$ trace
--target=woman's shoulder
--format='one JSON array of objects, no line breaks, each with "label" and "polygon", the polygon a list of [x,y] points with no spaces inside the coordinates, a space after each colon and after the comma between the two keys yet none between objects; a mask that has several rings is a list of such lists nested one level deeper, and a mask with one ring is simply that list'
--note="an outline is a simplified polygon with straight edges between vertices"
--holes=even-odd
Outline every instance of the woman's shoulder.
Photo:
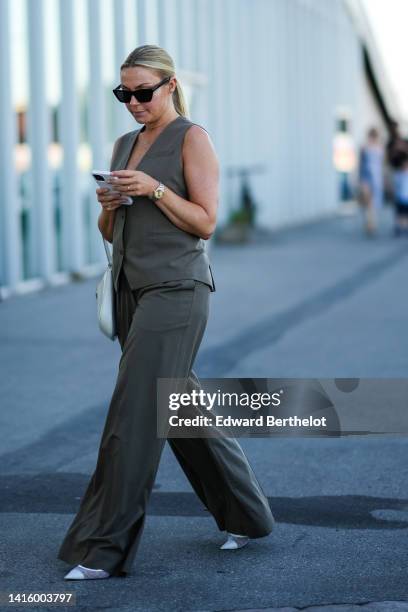
[{"label": "woman's shoulder", "polygon": [[198,123],[194,122],[189,119],[188,118],[185,122],[187,129],[187,131],[191,134],[201,134],[205,133],[209,135],[209,133],[207,129],[202,125]]},{"label": "woman's shoulder", "polygon": [[116,138],[113,145],[112,149],[110,167],[112,169],[119,154],[120,156],[122,149],[120,148],[124,146],[126,147],[131,139],[135,137],[135,135],[139,130],[136,129],[125,133]]},{"label": "woman's shoulder", "polygon": [[132,130],[125,133],[117,137],[116,141],[115,142],[113,146],[118,145],[135,136],[137,132],[139,132],[141,128],[137,128],[137,129]]},{"label": "woman's shoulder", "polygon": [[189,120],[186,123],[186,128],[183,132],[183,145],[190,146],[198,145],[202,144],[210,139],[210,135],[206,128],[199,124]]},{"label": "woman's shoulder", "polygon": [[114,142],[112,150],[112,155],[113,157],[121,145],[125,144],[127,142],[131,139],[134,138],[139,129],[135,129],[125,133],[118,136]]},{"label": "woman's shoulder", "polygon": [[210,135],[204,127],[191,121],[190,127],[184,132],[182,147],[182,156],[183,164],[187,163],[188,160],[192,160],[195,163],[202,163],[203,159],[212,159],[216,160],[216,154],[215,147],[211,139]]}]

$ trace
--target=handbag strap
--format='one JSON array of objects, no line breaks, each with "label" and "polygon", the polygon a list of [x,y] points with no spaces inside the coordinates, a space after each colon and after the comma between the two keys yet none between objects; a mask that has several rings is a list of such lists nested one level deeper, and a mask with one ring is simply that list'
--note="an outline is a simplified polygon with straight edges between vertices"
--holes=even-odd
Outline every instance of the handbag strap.
[{"label": "handbag strap", "polygon": [[108,244],[108,243],[104,237],[101,238],[103,238],[104,246],[108,262],[109,265],[112,266],[112,258]]}]

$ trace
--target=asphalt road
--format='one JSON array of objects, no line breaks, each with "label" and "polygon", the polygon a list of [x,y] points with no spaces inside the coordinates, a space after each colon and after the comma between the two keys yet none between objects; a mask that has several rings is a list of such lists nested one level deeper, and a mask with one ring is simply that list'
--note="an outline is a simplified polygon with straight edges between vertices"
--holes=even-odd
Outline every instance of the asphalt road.
[{"label": "asphalt road", "polygon": [[[77,610],[188,611],[273,609],[315,606],[341,611],[357,609],[378,610],[408,610],[407,552],[408,548],[408,447],[406,435],[355,436],[313,439],[303,437],[239,439],[269,499],[277,523],[272,534],[236,552],[219,551],[223,536],[197,499],[167,444],[149,505],[149,515],[132,576],[99,581],[69,582],[62,580],[69,567],[55,555],[95,465],[100,435],[116,377],[121,348],[100,334],[95,319],[95,278],[5,300],[0,305],[0,417],[1,557],[0,590],[3,594],[21,592],[75,592]],[[210,317],[194,370],[202,377],[281,377],[407,379],[408,364],[407,302],[408,238],[392,238],[390,209],[384,211],[380,233],[374,240],[363,236],[358,216],[338,216],[281,231],[258,235],[246,246],[212,245],[211,256],[217,290],[211,297]],[[401,397],[401,407],[408,408],[407,396]]]}]

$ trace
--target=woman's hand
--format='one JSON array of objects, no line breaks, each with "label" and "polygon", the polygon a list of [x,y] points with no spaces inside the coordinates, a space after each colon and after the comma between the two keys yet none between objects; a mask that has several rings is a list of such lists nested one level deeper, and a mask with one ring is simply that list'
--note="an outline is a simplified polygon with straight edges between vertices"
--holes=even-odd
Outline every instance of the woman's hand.
[{"label": "woman's hand", "polygon": [[113,192],[107,188],[97,188],[96,190],[98,203],[99,202],[104,210],[110,211],[114,210],[122,205],[126,200],[124,200],[122,195],[118,192]]},{"label": "woman's hand", "polygon": [[111,184],[115,185],[115,189],[124,195],[131,196],[150,196],[158,185],[160,182],[144,172],[135,170],[118,170],[112,172],[111,176],[108,180]]}]

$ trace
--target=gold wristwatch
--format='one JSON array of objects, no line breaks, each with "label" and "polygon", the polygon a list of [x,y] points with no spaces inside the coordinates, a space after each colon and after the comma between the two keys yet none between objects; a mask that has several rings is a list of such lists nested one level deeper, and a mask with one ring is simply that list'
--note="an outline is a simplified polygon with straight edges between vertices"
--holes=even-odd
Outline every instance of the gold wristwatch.
[{"label": "gold wristwatch", "polygon": [[165,187],[163,183],[159,182],[158,186],[156,187],[151,196],[149,196],[151,200],[156,201],[162,198],[163,195],[165,190]]}]

